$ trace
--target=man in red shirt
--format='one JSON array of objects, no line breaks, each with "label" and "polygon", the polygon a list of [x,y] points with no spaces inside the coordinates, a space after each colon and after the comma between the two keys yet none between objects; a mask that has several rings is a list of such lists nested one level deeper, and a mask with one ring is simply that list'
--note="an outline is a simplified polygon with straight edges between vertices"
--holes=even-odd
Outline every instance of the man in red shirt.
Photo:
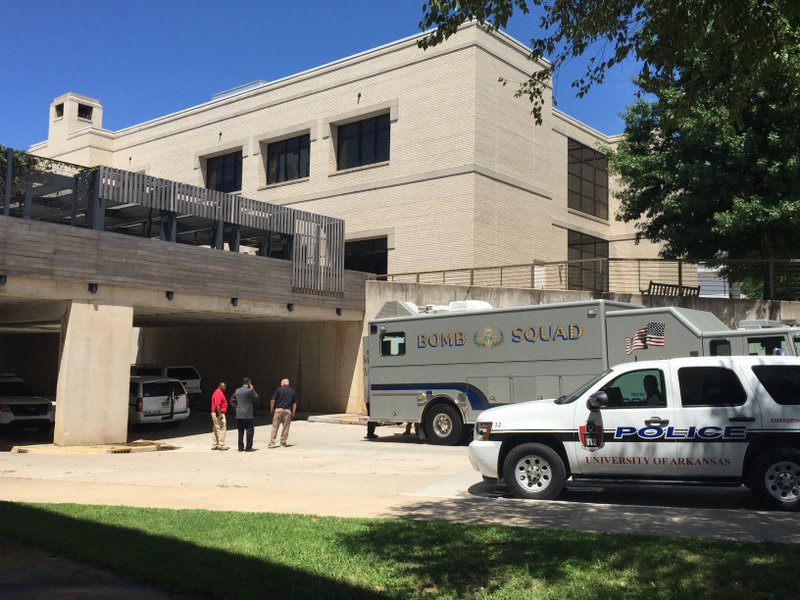
[{"label": "man in red shirt", "polygon": [[225,451],[229,449],[225,444],[226,428],[226,414],[228,407],[228,402],[225,395],[226,383],[220,382],[217,388],[212,395],[211,402],[212,436],[212,450],[218,450]]}]

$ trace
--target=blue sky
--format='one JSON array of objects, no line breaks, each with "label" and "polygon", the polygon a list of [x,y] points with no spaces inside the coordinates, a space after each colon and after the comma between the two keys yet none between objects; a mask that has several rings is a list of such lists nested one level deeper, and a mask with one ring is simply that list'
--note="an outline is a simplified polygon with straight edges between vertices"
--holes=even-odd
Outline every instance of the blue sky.
[{"label": "blue sky", "polygon": [[[208,101],[212,94],[258,79],[274,80],[418,33],[422,0],[296,0],[288,3],[275,0],[102,0],[20,0],[6,2],[0,12],[3,18],[3,57],[0,61],[0,143],[22,150],[47,138],[48,108],[53,99],[69,90],[99,99],[104,108],[103,127],[116,130]],[[633,100],[634,86],[629,82],[635,66],[631,63],[611,72],[603,86],[577,100],[569,83],[581,71],[582,62],[574,61],[560,76],[555,86],[559,109],[605,133],[619,133],[623,126],[618,114]],[[506,32],[526,44],[537,29],[537,18],[518,14],[510,22]]]}]

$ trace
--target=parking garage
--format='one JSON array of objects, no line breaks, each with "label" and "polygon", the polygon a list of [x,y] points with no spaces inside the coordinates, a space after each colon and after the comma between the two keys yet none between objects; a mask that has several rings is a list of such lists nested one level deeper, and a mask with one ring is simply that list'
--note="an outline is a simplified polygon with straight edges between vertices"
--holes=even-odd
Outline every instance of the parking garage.
[{"label": "parking garage", "polygon": [[132,363],[194,365],[203,377],[203,395],[207,398],[219,380],[235,385],[244,376],[252,377],[262,395],[269,395],[282,377],[290,378],[298,391],[301,410],[327,412],[359,411],[361,365],[360,342],[364,312],[364,275],[343,270],[344,227],[341,221],[142,175],[101,167],[90,170],[18,154],[1,166],[4,216],[0,217],[0,372],[13,372],[56,401],[55,443],[62,445],[121,442],[126,438],[129,368]]}]

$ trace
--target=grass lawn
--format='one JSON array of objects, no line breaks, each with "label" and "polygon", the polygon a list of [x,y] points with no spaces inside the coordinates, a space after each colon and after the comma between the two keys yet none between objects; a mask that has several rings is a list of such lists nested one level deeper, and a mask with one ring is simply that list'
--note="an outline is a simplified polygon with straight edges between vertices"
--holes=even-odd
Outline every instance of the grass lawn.
[{"label": "grass lawn", "polygon": [[745,543],[557,531],[419,521],[350,519],[275,514],[153,509],[62,504],[26,504],[0,503],[0,533],[180,594],[201,598],[286,600],[328,598],[356,599],[457,598],[461,599],[726,598],[795,598],[800,584],[800,546]]}]

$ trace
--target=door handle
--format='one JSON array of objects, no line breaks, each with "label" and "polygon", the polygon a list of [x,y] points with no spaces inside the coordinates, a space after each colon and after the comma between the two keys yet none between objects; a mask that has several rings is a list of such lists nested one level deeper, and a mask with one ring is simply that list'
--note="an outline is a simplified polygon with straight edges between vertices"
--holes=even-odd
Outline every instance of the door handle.
[{"label": "door handle", "polygon": [[665,426],[669,424],[669,420],[664,420],[659,417],[654,417],[645,420],[644,423],[648,426]]},{"label": "door handle", "polygon": [[756,419],[753,417],[741,416],[737,416],[739,417],[733,417],[729,418],[730,423],[731,422],[755,422]]}]

